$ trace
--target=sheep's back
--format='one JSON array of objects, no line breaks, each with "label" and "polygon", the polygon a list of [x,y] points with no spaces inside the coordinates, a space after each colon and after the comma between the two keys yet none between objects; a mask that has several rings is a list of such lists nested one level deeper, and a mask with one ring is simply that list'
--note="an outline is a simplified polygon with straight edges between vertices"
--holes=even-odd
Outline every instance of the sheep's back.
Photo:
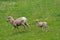
[{"label": "sheep's back", "polygon": [[15,22],[20,23],[23,21],[24,22],[26,22],[27,19],[25,17],[21,17],[17,19],[16,18]]},{"label": "sheep's back", "polygon": [[47,25],[47,22],[40,22],[36,25],[40,26],[44,26]]}]

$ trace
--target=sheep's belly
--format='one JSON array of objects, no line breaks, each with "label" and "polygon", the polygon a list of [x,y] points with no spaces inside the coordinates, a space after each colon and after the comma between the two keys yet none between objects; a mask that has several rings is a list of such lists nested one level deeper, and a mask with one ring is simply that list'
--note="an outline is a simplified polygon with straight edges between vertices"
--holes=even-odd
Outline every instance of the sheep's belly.
[{"label": "sheep's belly", "polygon": [[20,26],[22,24],[17,24],[15,25]]},{"label": "sheep's belly", "polygon": [[38,27],[43,27],[45,25],[42,23],[37,24],[40,26]]}]

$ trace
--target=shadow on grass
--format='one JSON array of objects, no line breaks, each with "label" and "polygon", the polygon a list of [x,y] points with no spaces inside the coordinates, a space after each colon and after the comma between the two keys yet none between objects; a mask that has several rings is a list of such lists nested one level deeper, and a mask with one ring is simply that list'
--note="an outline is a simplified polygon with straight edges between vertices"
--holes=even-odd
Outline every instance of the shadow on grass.
[{"label": "shadow on grass", "polygon": [[20,33],[20,35],[30,32],[28,31],[20,31],[16,32],[12,32],[11,34],[8,35],[10,36],[19,35]]}]

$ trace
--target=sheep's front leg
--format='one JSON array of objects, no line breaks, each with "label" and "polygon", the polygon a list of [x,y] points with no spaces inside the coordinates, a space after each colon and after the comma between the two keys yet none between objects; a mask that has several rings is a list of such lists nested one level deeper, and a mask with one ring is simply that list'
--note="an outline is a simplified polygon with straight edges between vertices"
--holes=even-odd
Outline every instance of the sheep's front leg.
[{"label": "sheep's front leg", "polygon": [[18,31],[20,32],[18,25],[17,27]]},{"label": "sheep's front leg", "polygon": [[42,27],[42,31],[44,31],[44,27]]},{"label": "sheep's front leg", "polygon": [[19,32],[19,29],[17,25],[18,24],[14,24],[14,30],[16,31],[17,28],[18,30]]},{"label": "sheep's front leg", "polygon": [[16,27],[14,25],[14,33],[16,31]]}]

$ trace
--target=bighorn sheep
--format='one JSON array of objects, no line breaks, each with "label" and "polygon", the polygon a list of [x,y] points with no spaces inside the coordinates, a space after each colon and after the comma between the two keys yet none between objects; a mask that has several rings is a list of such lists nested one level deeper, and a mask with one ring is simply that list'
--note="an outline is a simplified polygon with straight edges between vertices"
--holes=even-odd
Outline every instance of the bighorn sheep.
[{"label": "bighorn sheep", "polygon": [[37,18],[36,21],[35,21],[37,26],[43,28],[41,29],[45,28],[46,32],[48,31],[48,27],[47,22],[40,22]]},{"label": "bighorn sheep", "polygon": [[19,29],[19,27],[17,26],[23,25],[24,26],[24,30],[26,26],[27,27],[29,28],[29,26],[27,22],[27,18],[25,17],[16,18],[18,19],[14,20],[12,16],[8,16],[7,22],[8,20],[14,27],[15,30],[16,28]]}]

